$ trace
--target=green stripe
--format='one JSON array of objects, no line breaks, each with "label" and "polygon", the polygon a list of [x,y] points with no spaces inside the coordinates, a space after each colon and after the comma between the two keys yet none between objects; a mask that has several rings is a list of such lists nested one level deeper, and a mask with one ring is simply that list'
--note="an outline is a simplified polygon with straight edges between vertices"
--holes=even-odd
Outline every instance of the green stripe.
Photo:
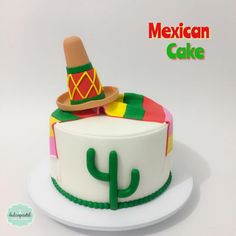
[{"label": "green stripe", "polygon": [[143,120],[144,115],[145,113],[144,109],[136,107],[131,105],[127,105],[126,110],[124,116],[124,118],[131,119],[139,120]]},{"label": "green stripe", "polygon": [[126,103],[130,105],[136,105],[134,106],[142,107],[143,101],[144,100],[144,96],[139,94],[131,93],[124,93],[124,97],[123,99],[124,103]]},{"label": "green stripe", "polygon": [[[77,204],[85,206],[92,208],[103,209],[110,209],[110,203],[106,202],[96,202],[84,200],[74,196],[62,189],[57,182],[52,176],[51,178],[52,182],[56,189],[65,197],[71,201]],[[172,179],[172,176],[171,171],[167,180],[161,188],[149,195],[145,196],[145,197],[130,201],[124,202],[119,202],[118,205],[118,209],[136,206],[139,205],[146,203],[154,199],[164,193],[170,184]]]},{"label": "green stripe", "polygon": [[81,100],[72,100],[70,101],[71,105],[82,104],[89,101],[95,100],[99,100],[105,98],[105,95],[106,94],[102,93],[98,95],[90,98],[86,98]]},{"label": "green stripe", "polygon": [[72,74],[79,73],[93,69],[93,67],[91,63],[86,64],[81,66],[73,67],[70,68],[66,67],[67,73],[68,74]]},{"label": "green stripe", "polygon": [[63,111],[59,109],[55,110],[51,115],[53,117],[59,120],[60,121],[64,122],[66,121],[77,120],[81,118],[78,116],[76,116],[70,112],[66,111]]},{"label": "green stripe", "polygon": [[124,118],[140,120],[142,120],[144,116],[145,112],[145,111],[143,108],[143,104],[144,96],[138,94],[130,93],[124,93],[124,97],[123,102],[127,104],[126,110],[124,116]]}]

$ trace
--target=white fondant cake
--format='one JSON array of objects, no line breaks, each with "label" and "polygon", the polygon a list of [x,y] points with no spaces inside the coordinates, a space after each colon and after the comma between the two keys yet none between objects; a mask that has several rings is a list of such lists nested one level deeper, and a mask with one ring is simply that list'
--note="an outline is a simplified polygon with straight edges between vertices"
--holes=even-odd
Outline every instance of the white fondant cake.
[{"label": "white fondant cake", "polygon": [[58,108],[50,116],[50,135],[51,177],[53,185],[62,195],[74,203],[94,208],[114,210],[143,204],[157,197],[165,191],[171,182],[170,164],[167,156],[172,149],[173,137],[172,133],[173,129],[172,116],[167,109],[146,96],[133,93],[119,93],[118,88],[111,86],[102,86],[99,75],[89,59],[81,39],[75,35],[64,40],[64,49],[66,61],[67,81],[68,92],[62,94],[56,99]]},{"label": "white fondant cake", "polygon": [[143,198],[153,193],[162,187],[166,182],[170,173],[170,166],[169,159],[166,155],[167,135],[168,124],[164,123],[142,121],[104,116],[96,116],[79,120],[60,123],[56,123],[54,127],[58,158],[52,158],[51,175],[57,182],[61,188],[75,197],[89,201],[96,202],[109,202],[109,183],[95,178],[88,172],[86,161],[86,153],[89,148],[96,150],[96,165],[97,169],[105,173],[109,172],[108,168],[109,162],[109,153],[113,150],[117,151],[118,159],[118,175],[117,179],[118,185],[118,189],[124,189],[129,186],[131,179],[131,170],[135,168],[139,170],[140,180],[137,189],[130,197],[118,198],[119,203]]}]

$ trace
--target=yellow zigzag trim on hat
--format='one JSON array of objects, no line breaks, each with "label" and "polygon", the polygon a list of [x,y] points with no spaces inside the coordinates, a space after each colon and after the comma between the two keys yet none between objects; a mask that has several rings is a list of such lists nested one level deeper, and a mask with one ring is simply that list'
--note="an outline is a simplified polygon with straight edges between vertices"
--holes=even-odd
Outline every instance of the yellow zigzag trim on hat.
[{"label": "yellow zigzag trim on hat", "polygon": [[[93,78],[91,78],[87,71],[83,72],[82,76],[80,78],[77,82],[77,83],[75,82],[73,77],[72,74],[68,74],[67,79],[68,90],[69,94],[70,100],[73,100],[75,92],[77,91],[82,98],[83,99],[87,98],[91,91],[93,87],[94,88],[98,96],[100,94],[102,90],[102,86],[96,72],[96,69],[94,68]],[[82,81],[85,77],[86,76],[87,76],[91,83],[91,85],[89,89],[85,96],[81,93],[78,87]],[[69,85],[70,79],[74,85],[73,91],[71,92],[69,88]],[[96,83],[95,85],[96,79],[98,80],[99,84],[99,88],[97,88]]]}]

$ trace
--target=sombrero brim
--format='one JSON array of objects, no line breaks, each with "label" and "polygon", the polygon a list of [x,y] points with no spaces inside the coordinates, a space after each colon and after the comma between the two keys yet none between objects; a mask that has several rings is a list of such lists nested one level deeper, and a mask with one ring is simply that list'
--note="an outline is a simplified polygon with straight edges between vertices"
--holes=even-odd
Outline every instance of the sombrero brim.
[{"label": "sombrero brim", "polygon": [[98,107],[105,105],[114,101],[118,98],[119,93],[118,88],[114,87],[106,86],[102,88],[105,95],[105,98],[98,100],[92,100],[81,104],[71,105],[69,95],[69,93],[67,92],[63,94],[58,97],[56,102],[58,107],[62,110],[67,111],[79,111],[93,108]]}]

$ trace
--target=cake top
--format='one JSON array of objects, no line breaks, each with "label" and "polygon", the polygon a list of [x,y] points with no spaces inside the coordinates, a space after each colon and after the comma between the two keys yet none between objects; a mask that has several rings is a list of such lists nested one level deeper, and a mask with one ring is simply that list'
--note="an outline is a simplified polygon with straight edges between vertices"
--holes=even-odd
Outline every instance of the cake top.
[{"label": "cake top", "polygon": [[168,126],[166,123],[149,122],[137,121],[139,120],[124,119],[112,117],[104,116],[94,116],[96,117],[91,117],[84,119],[62,123],[57,123],[55,127],[65,132],[72,133],[79,135],[92,136],[107,137],[114,138],[124,136],[137,136],[145,134],[151,132],[155,132]]}]

